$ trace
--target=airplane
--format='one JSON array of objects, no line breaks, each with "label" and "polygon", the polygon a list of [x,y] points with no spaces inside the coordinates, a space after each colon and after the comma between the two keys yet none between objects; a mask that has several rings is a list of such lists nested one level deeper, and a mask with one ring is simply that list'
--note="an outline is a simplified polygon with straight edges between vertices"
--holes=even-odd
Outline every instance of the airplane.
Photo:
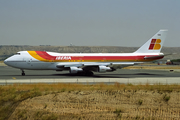
[{"label": "airplane", "polygon": [[3,61],[5,62],[4,63],[9,66],[20,69],[22,72],[22,76],[26,75],[25,74],[24,70],[54,70],[59,71],[68,70],[72,74],[82,73],[84,75],[91,75],[95,74],[92,72],[100,72],[102,73],[115,71],[116,69],[120,69],[129,66],[133,66],[133,65],[156,60],[161,59],[165,56],[164,54],[160,52],[162,48],[162,46],[165,40],[167,32],[167,30],[161,30],[158,32],[136,51],[132,53],[61,53],[42,51],[22,51],[18,52],[12,56]]}]

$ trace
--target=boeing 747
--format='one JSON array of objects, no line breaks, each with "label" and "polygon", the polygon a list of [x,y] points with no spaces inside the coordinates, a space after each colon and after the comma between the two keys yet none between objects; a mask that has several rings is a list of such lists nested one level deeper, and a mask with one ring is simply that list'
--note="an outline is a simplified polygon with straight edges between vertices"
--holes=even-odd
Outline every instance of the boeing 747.
[{"label": "boeing 747", "polygon": [[120,69],[124,67],[131,66],[141,63],[148,62],[164,58],[164,54],[160,52],[166,37],[167,31],[168,30],[161,30],[158,32],[143,45],[136,51],[132,53],[60,53],[41,51],[21,51],[10,57],[5,60],[4,63],[9,66],[20,69],[22,72],[22,76],[26,75],[25,74],[24,70],[54,70],[58,71],[69,70],[70,73],[74,74],[79,73],[79,72],[84,74],[85,75],[93,75],[93,72],[111,72],[117,69]]}]

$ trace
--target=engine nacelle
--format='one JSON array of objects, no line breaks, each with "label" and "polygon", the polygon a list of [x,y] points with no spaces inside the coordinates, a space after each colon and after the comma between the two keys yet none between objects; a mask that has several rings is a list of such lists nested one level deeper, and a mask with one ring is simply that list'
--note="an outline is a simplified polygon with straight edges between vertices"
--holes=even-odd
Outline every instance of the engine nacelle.
[{"label": "engine nacelle", "polygon": [[113,70],[109,67],[103,66],[99,66],[98,71],[99,72],[103,73],[104,72],[109,72]]},{"label": "engine nacelle", "polygon": [[84,70],[81,68],[74,67],[70,67],[70,71],[69,69],[70,73],[75,73],[73,74],[80,72]]}]

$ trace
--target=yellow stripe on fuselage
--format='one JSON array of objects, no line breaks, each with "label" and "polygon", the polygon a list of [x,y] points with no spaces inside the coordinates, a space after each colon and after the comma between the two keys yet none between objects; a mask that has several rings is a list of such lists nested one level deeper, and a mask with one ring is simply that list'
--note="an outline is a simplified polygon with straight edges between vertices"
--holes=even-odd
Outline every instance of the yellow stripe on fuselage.
[{"label": "yellow stripe on fuselage", "polygon": [[50,60],[47,60],[41,57],[34,51],[27,51],[31,56],[40,61],[48,62]]}]

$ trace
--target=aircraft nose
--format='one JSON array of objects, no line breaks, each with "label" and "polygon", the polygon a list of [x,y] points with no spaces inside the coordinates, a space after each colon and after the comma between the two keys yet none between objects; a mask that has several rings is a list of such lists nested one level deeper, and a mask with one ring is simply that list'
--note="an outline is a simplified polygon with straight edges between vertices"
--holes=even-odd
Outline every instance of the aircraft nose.
[{"label": "aircraft nose", "polygon": [[4,62],[7,66],[8,59],[8,58],[4,60]]},{"label": "aircraft nose", "polygon": [[7,65],[9,65],[10,61],[10,58],[8,58],[4,60],[4,63]]}]

